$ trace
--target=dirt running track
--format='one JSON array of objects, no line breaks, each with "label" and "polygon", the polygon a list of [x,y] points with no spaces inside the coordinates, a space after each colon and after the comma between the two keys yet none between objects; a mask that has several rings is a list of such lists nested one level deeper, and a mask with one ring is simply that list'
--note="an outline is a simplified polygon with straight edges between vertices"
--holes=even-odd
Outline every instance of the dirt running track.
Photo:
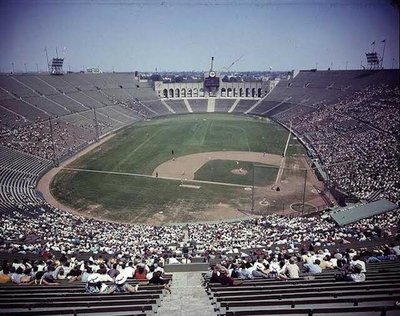
[{"label": "dirt running track", "polygon": [[241,161],[254,162],[278,166],[280,165],[282,159],[281,155],[267,154],[255,152],[233,151],[219,151],[217,152],[209,152],[193,154],[178,157],[173,160],[172,159],[165,162],[158,166],[152,173],[154,177],[158,171],[158,177],[185,178],[183,179],[193,180],[195,172],[201,168],[206,162],[213,160],[226,160]]},{"label": "dirt running track", "polygon": [[59,167],[52,168],[49,172],[42,176],[37,185],[37,190],[42,193],[43,196],[48,203],[55,207],[71,213],[90,218],[94,218],[105,221],[110,222],[114,222],[118,223],[118,221],[108,220],[110,219],[104,219],[85,213],[80,212],[68,206],[61,203],[51,194],[50,189],[50,185],[53,179],[57,173],[70,163],[94,149],[101,145],[116,135],[115,133],[112,133],[103,138],[98,142],[92,144],[86,148],[82,151],[73,156],[67,160],[61,163]]}]

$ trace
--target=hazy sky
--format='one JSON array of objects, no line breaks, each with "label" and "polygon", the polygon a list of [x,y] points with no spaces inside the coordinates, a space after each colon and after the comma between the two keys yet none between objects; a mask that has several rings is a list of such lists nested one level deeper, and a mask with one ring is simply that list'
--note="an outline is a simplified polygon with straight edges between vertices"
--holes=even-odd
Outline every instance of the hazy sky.
[{"label": "hazy sky", "polygon": [[365,66],[365,52],[372,49],[371,43],[376,40],[376,51],[381,55],[383,47],[382,40],[386,39],[385,68],[399,67],[399,11],[386,0],[281,0],[158,0],[126,0],[122,1],[98,0],[36,0],[17,1],[0,0],[0,71],[10,72],[14,61],[15,70],[24,71],[26,62],[28,71],[36,71],[36,63],[40,69],[46,69],[46,56],[43,48],[47,47],[50,57],[55,56],[56,46],[60,56],[65,58],[65,70],[77,71],[85,67],[99,67],[105,71],[129,71],[177,70],[209,70],[210,57],[215,56],[215,69],[221,70],[240,58],[230,69],[235,70],[281,70],[319,68],[325,69],[333,65],[333,69],[345,69],[347,61],[349,68],[360,68],[361,60]]}]

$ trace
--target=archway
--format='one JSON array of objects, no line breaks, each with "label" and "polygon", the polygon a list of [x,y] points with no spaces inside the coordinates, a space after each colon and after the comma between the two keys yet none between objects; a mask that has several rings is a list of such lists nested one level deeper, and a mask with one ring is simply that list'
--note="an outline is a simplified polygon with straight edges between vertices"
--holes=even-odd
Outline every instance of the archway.
[{"label": "archway", "polygon": [[171,88],[169,91],[169,96],[170,98],[174,98],[174,90]]},{"label": "archway", "polygon": [[169,90],[165,89],[163,91],[163,96],[164,98],[168,98],[168,91]]},{"label": "archway", "polygon": [[180,97],[180,92],[178,88],[176,89],[175,90],[175,97],[178,98]]},{"label": "archway", "polygon": [[181,97],[184,98],[186,97],[186,89],[184,88],[182,88],[181,93]]},{"label": "archway", "polygon": [[193,97],[198,97],[198,90],[199,89],[195,88],[193,90]]},{"label": "archway", "polygon": [[221,97],[225,97],[226,95],[226,90],[227,89],[223,88],[221,90]]}]

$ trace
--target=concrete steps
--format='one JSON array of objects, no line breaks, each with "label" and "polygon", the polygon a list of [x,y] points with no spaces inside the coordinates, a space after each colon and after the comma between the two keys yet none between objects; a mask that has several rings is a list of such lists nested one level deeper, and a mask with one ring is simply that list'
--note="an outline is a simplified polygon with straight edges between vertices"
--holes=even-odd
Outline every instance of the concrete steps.
[{"label": "concrete steps", "polygon": [[171,287],[172,294],[166,294],[157,313],[158,316],[168,316],[172,315],[177,316],[196,316],[200,315],[205,316],[213,316],[217,315],[212,306],[207,294],[201,284],[202,284],[201,273],[197,272],[178,272],[173,274],[172,286]]}]

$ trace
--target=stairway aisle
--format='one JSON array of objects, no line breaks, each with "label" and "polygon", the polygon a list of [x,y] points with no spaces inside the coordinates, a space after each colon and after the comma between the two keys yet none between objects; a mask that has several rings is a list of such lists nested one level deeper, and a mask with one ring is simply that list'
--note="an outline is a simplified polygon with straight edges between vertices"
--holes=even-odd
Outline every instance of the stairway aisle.
[{"label": "stairway aisle", "polygon": [[200,315],[205,316],[213,316],[218,315],[214,311],[210,301],[205,291],[204,287],[202,287],[201,272],[175,272],[173,276],[172,284],[171,288],[172,294],[166,294],[157,313],[158,316],[168,316],[172,315],[177,316],[196,316]]},{"label": "stairway aisle", "polygon": [[186,225],[183,229],[184,235],[183,243],[188,243],[190,241],[189,238],[189,231],[187,226]]}]

